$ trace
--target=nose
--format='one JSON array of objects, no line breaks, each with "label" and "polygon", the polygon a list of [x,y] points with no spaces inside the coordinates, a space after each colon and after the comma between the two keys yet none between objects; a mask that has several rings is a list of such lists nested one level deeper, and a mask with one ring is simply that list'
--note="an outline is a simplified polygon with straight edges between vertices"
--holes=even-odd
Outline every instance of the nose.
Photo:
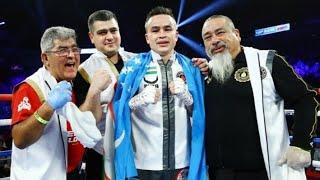
[{"label": "nose", "polygon": [[166,37],[167,34],[165,30],[161,29],[159,32],[159,37],[162,38]]},{"label": "nose", "polygon": [[211,43],[211,45],[216,46],[220,43],[220,40],[216,38],[212,38]]},{"label": "nose", "polygon": [[209,40],[210,40],[210,44],[215,45],[220,42],[220,40],[218,36],[217,36],[213,33],[212,33]]},{"label": "nose", "polygon": [[105,35],[105,39],[110,40],[114,39],[113,38],[112,34],[109,32]]},{"label": "nose", "polygon": [[75,52],[71,49],[68,50],[68,55],[66,56],[70,57],[74,57],[80,54],[80,51],[79,53]]}]

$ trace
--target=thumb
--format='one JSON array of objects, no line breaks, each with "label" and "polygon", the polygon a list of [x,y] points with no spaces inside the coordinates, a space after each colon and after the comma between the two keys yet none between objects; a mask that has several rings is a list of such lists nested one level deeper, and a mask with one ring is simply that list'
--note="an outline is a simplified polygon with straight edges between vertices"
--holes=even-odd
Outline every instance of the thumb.
[{"label": "thumb", "polygon": [[283,155],[282,156],[278,161],[277,163],[279,166],[285,164],[287,162],[286,153]]}]

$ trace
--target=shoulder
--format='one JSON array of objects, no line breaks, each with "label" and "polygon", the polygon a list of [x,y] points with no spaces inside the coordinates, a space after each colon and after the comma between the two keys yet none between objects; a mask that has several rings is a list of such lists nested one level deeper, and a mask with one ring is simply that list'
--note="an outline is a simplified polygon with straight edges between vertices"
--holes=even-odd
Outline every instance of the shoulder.
[{"label": "shoulder", "polygon": [[14,93],[12,94],[17,94],[23,92],[32,92],[36,93],[33,89],[31,85],[26,82],[23,82],[19,84],[14,87]]},{"label": "shoulder", "polygon": [[193,62],[192,62],[191,58],[188,57],[182,54],[178,53],[176,53],[176,58],[180,65],[185,68],[188,68],[193,71],[199,69],[198,67],[194,66]]},{"label": "shoulder", "polygon": [[89,58],[88,58],[83,62],[81,63],[79,68],[86,68],[91,66],[100,65],[102,60],[103,63],[106,57],[102,52],[98,51],[94,53],[89,56]]},{"label": "shoulder", "polygon": [[288,67],[292,66],[289,64],[284,56],[280,55],[277,53],[274,54],[273,62],[273,66],[277,67],[278,66],[290,66]]},{"label": "shoulder", "polygon": [[126,51],[122,50],[124,51],[119,51],[119,53],[123,61],[125,62],[134,57],[138,55],[137,53],[130,52]]},{"label": "shoulder", "polygon": [[27,118],[28,117],[37,109],[41,106],[41,102],[36,92],[32,87],[32,86],[27,83],[20,83],[15,92],[13,93],[12,104],[12,124],[15,124],[20,121]]},{"label": "shoulder", "polygon": [[143,64],[145,60],[151,57],[150,53],[138,53],[140,54],[136,54],[128,59],[127,60],[125,63],[125,66],[136,66],[138,67]]}]

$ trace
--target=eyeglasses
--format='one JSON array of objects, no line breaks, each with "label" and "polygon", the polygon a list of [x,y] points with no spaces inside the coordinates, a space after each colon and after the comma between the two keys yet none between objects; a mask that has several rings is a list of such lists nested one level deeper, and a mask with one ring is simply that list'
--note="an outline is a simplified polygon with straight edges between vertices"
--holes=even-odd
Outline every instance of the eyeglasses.
[{"label": "eyeglasses", "polygon": [[81,51],[81,49],[76,47],[72,47],[74,48],[68,48],[62,49],[55,51],[46,51],[46,53],[53,53],[60,57],[65,57],[69,55],[70,51],[75,55],[79,55]]}]

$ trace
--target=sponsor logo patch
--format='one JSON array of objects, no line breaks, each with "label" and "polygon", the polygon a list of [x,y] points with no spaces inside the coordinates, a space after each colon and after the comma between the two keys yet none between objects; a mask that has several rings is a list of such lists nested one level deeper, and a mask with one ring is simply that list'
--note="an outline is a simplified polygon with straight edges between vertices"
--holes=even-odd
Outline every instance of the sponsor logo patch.
[{"label": "sponsor logo patch", "polygon": [[19,112],[24,109],[29,110],[31,109],[31,104],[29,102],[29,98],[27,97],[23,97],[23,100],[19,103],[18,108],[18,112]]}]

